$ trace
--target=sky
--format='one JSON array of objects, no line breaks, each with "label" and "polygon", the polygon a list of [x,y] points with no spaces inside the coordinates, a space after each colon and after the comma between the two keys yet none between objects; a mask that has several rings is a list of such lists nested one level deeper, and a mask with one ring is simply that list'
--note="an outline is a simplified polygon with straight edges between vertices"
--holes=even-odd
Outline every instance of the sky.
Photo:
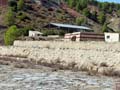
[{"label": "sky", "polygon": [[105,2],[103,1],[111,2],[120,3],[120,0],[97,0],[100,1]]}]

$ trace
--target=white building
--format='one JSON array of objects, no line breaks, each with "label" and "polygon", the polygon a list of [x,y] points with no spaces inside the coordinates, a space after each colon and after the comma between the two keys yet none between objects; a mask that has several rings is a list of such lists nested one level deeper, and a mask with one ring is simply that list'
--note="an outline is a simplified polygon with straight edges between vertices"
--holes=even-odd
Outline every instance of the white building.
[{"label": "white building", "polygon": [[105,42],[119,42],[120,40],[120,34],[118,33],[104,33],[105,38]]},{"label": "white building", "polygon": [[42,33],[38,31],[29,31],[29,37],[35,37],[42,36],[43,33]]}]

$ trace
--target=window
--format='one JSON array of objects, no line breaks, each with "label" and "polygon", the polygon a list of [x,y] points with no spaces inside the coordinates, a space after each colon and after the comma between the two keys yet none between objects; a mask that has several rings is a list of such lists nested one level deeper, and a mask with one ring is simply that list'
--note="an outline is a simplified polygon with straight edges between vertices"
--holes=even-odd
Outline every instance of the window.
[{"label": "window", "polygon": [[107,36],[107,39],[111,38],[109,37],[111,36]]},{"label": "window", "polygon": [[37,36],[40,36],[40,34],[37,34]]}]

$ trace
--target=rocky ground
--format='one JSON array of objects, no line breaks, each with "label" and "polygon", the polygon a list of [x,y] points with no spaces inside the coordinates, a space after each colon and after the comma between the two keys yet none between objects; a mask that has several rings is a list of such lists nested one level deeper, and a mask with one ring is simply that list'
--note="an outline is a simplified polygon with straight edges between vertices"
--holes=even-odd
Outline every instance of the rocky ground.
[{"label": "rocky ground", "polygon": [[[21,62],[22,63],[26,62],[31,64],[32,63],[39,65],[43,64],[49,66],[59,67],[60,68],[75,69],[79,71],[85,71],[89,72],[94,75],[99,74],[110,76],[119,76],[120,78],[120,43],[114,43],[96,42],[71,42],[45,41],[15,41],[13,46],[0,46],[0,58],[5,60],[7,61],[10,60],[10,62],[17,62],[17,63]],[[8,57],[9,55],[9,58],[6,58],[6,56]],[[14,58],[14,61],[13,60]]]},{"label": "rocky ground", "polygon": [[56,71],[51,68],[46,67],[42,66],[39,67],[39,69],[32,69],[16,68],[12,66],[8,65],[0,65],[0,90],[115,90],[113,89],[115,86],[115,81],[118,79],[116,78],[101,76],[90,76],[83,72],[75,72],[67,70],[58,70]]},{"label": "rocky ground", "polygon": [[[0,90],[120,90],[120,89],[115,89],[115,88],[117,84],[115,83],[119,80],[120,74],[120,51],[119,46],[120,48],[120,43],[112,43],[110,44],[102,42],[86,42],[74,43],[54,42],[19,42],[13,46],[0,46]],[[105,77],[107,76],[115,76],[117,77]],[[118,83],[118,86],[120,86],[120,83]],[[82,71],[87,71],[85,72],[80,72]],[[102,76],[102,75],[106,75],[106,76]]]}]

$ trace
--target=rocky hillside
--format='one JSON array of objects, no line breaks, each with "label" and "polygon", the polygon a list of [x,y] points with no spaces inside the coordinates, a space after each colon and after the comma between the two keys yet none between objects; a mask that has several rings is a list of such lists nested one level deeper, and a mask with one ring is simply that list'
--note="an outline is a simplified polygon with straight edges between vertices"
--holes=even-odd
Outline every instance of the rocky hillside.
[{"label": "rocky hillside", "polygon": [[[104,32],[105,31],[115,31],[119,32],[120,28],[119,26],[120,20],[119,22],[120,12],[120,4],[110,3],[107,2],[103,3],[99,2],[95,0],[76,0],[76,1],[70,0],[10,0],[8,3],[8,7],[6,8],[2,8],[0,14],[0,25],[3,27],[8,27],[14,24],[20,28],[29,27],[30,29],[39,30],[37,31],[45,29],[42,27],[51,22],[61,23],[74,24],[87,26],[93,29],[95,32],[100,33]],[[7,21],[7,25],[6,23],[6,17],[8,20],[9,16],[11,16],[9,21],[9,25]],[[24,4],[20,6],[20,1],[24,1],[21,3]],[[9,10],[10,6],[12,9],[12,11]],[[0,27],[0,29],[1,29],[3,30],[4,29]],[[78,3],[76,2],[77,1],[78,1]],[[3,40],[2,37],[1,39]],[[115,22],[117,23],[114,23]],[[3,31],[2,32],[3,34]]]}]

